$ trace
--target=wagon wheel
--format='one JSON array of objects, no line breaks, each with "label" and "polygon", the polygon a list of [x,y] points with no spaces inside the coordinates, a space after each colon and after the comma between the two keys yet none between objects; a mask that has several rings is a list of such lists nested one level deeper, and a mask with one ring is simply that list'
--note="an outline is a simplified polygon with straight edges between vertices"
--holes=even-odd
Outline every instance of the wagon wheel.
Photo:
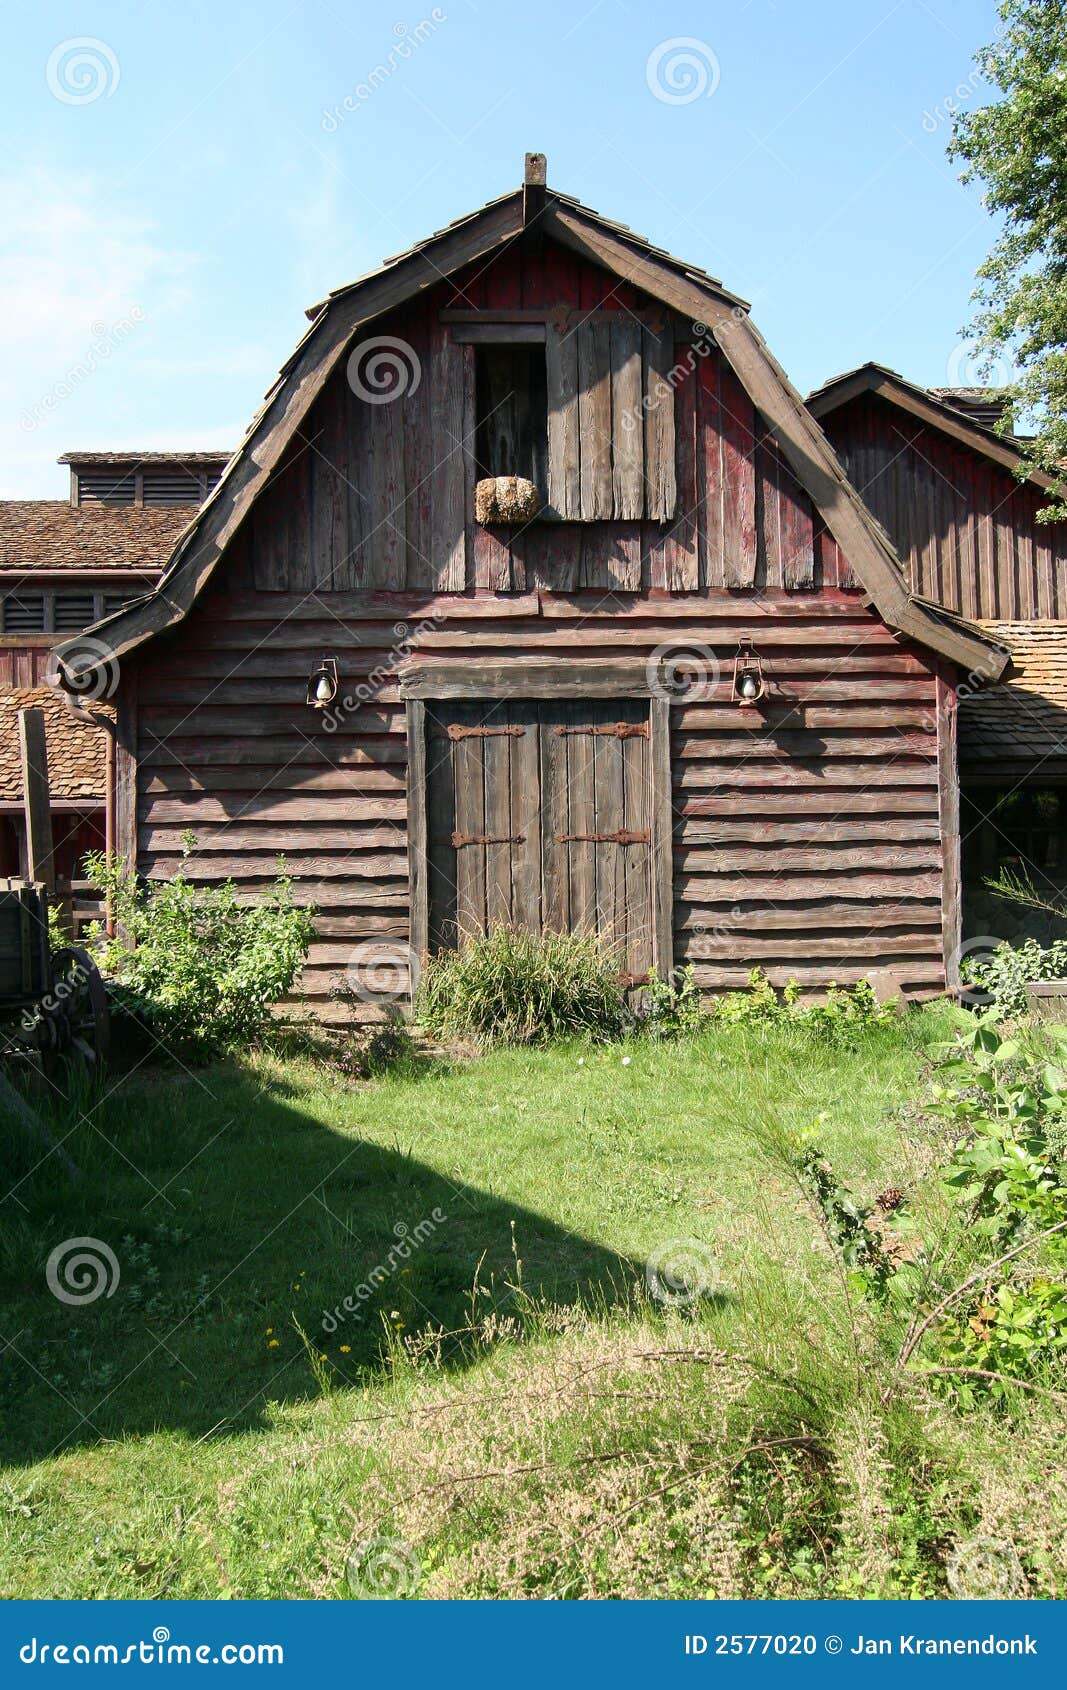
[{"label": "wagon wheel", "polygon": [[72,946],[58,949],[52,953],[53,985],[48,997],[47,1017],[57,1022],[57,1048],[77,1052],[88,1064],[104,1063],[110,1051],[110,1019],[106,990],[97,966],[87,951],[80,947]]}]

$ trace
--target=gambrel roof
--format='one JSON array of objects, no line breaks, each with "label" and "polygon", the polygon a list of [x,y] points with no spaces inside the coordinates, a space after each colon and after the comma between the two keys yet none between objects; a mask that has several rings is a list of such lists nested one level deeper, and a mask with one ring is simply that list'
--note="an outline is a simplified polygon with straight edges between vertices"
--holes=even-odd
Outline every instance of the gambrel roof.
[{"label": "gambrel roof", "polygon": [[[890,540],[847,479],[825,436],[752,324],[747,306],[705,273],[660,250],[570,198],[543,187],[537,193],[524,188],[499,198],[386,263],[380,270],[329,295],[269,393],[222,478],[180,540],[152,597],[97,626],[118,657],[185,618],[332,372],[344,358],[355,335],[375,319],[415,298],[473,263],[488,260],[531,235],[562,245],[709,331],[779,443],[780,450],[883,619],[895,630],[984,678],[997,679],[1004,659],[976,636],[953,625],[910,594]],[[58,658],[81,673],[86,661],[75,640],[58,646]]]}]

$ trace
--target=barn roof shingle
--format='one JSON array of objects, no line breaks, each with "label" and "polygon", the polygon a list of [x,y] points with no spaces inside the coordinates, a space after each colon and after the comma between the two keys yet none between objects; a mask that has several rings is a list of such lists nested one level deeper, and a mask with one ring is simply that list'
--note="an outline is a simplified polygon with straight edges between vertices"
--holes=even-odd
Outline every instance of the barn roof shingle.
[{"label": "barn roof shingle", "polygon": [[1067,769],[1067,621],[983,622],[977,625],[981,631],[1011,651],[1011,669],[998,686],[959,699],[959,756],[963,770],[992,769],[1014,778],[1026,769],[1036,777],[1061,778]]},{"label": "barn roof shingle", "polygon": [[91,505],[73,507],[65,500],[0,500],[0,570],[26,573],[125,570],[158,573],[165,565],[179,536],[192,520],[198,508],[196,504],[154,507]]}]

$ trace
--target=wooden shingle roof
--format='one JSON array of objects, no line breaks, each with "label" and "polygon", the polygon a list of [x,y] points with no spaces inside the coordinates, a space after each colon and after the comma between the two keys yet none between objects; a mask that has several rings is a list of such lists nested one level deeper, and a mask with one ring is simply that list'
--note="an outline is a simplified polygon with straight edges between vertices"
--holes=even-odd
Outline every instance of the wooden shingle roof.
[{"label": "wooden shingle roof", "polygon": [[[35,705],[44,711],[51,797],[58,802],[85,801],[87,809],[104,802],[105,780],[106,731],[97,726],[75,720],[69,712],[63,692],[48,686],[0,693],[0,801],[5,807],[23,800],[18,729],[18,710]],[[99,702],[92,709],[110,715],[111,707]]]},{"label": "wooden shingle roof", "polygon": [[93,505],[74,508],[67,501],[13,500],[0,502],[0,570],[26,573],[117,570],[146,572],[154,576],[165,566],[180,535],[193,519],[199,506],[195,504],[153,507]]},{"label": "wooden shingle roof", "polygon": [[1010,780],[1026,772],[1036,779],[1060,780],[1067,776],[1067,621],[1027,621],[1023,622],[984,622],[978,625],[983,633],[1011,651],[1011,669],[999,685],[967,696],[961,692],[959,711],[959,752],[962,771]]}]

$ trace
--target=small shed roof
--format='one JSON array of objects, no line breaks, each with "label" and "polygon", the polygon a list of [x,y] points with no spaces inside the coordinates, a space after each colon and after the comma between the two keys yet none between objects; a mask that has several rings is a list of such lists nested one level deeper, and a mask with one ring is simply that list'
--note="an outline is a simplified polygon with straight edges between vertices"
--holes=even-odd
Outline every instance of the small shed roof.
[{"label": "small shed roof", "polygon": [[1030,779],[1062,780],[1067,773],[1067,621],[1027,621],[1023,622],[982,622],[976,626],[1010,652],[1012,667],[1000,685],[959,699],[959,754],[964,772],[980,773],[984,778],[1011,781],[1024,772]]},{"label": "small shed roof", "polygon": [[[44,712],[50,788],[53,802],[85,801],[87,809],[104,802],[105,784],[106,731],[98,726],[76,720],[69,712],[64,694],[54,687],[27,688],[0,693],[0,803],[6,808],[23,801],[18,726],[18,710],[31,706],[40,707]],[[92,705],[95,711],[111,714],[111,706],[101,703]]]}]

